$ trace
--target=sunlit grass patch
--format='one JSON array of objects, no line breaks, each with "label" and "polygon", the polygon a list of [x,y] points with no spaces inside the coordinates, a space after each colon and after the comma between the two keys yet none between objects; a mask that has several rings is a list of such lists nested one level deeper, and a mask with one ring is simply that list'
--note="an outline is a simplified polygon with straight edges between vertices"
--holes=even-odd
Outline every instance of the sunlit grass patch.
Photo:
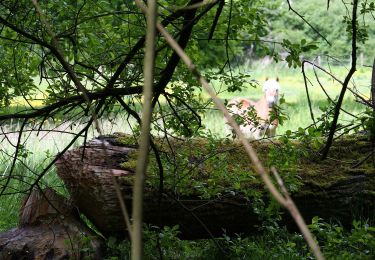
[{"label": "sunlit grass patch", "polygon": [[27,100],[23,98],[20,98],[12,100],[11,105],[11,106],[16,107],[40,107],[44,105],[44,99],[39,98],[37,99],[27,99]]},{"label": "sunlit grass patch", "polygon": [[[225,87],[223,82],[215,81],[210,82],[219,93],[219,97],[223,100],[227,100],[239,96],[257,100],[262,97],[262,85],[266,77],[279,78],[281,87],[280,94],[284,95],[286,103],[281,107],[290,118],[284,124],[278,127],[278,134],[282,134],[287,130],[295,131],[300,127],[306,127],[313,123],[310,113],[304,79],[300,68],[296,69],[291,69],[278,64],[265,67],[255,65],[251,68],[239,68],[237,69],[251,74],[252,78],[260,84],[257,88],[244,83],[245,87],[241,92],[219,92]],[[307,79],[306,83],[313,112],[315,119],[320,117],[322,113],[321,108],[328,105],[328,99],[334,100],[339,96],[341,89],[341,84],[328,75],[316,69],[309,68],[305,70]],[[367,100],[370,95],[370,90],[371,68],[361,67],[354,76],[349,87],[354,91],[358,92]],[[211,132],[218,136],[223,137],[229,134],[223,118],[220,112],[212,110],[203,115],[204,123]],[[365,109],[365,106],[357,102],[353,94],[348,89],[344,101],[343,108],[354,114],[362,113]],[[338,80],[343,81],[349,70],[344,67],[330,67],[329,70]],[[342,112],[340,116],[341,122],[346,122],[352,120],[352,117]],[[208,98],[207,94],[203,95]]]}]

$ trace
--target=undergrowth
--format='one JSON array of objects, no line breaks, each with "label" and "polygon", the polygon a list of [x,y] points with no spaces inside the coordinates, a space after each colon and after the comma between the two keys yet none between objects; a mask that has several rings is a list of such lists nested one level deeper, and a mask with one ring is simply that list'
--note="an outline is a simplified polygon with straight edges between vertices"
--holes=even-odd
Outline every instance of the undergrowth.
[{"label": "undergrowth", "polygon": [[[192,241],[186,240],[182,240],[178,238],[179,231],[177,226],[160,228],[152,226],[145,227],[144,232],[144,259],[257,259],[261,260],[268,259],[315,259],[306,244],[302,235],[295,233],[289,233],[287,230],[276,225],[265,226],[265,232],[258,235],[247,237],[243,237],[239,235],[235,237],[230,237],[224,234],[221,238],[206,240],[198,240]],[[316,217],[309,226],[312,232],[317,238],[324,255],[329,259],[374,259],[375,255],[375,227],[371,227],[367,223],[354,221],[351,231],[347,231],[338,225],[327,223]],[[114,237],[107,240],[107,250],[105,260],[130,259],[130,245],[129,241],[117,241]]]}]

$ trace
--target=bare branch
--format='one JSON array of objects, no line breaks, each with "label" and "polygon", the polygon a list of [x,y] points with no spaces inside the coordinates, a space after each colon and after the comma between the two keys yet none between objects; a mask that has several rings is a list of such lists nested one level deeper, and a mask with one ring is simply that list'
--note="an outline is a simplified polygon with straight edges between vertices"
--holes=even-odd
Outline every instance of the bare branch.
[{"label": "bare branch", "polygon": [[[232,126],[243,145],[256,170],[269,190],[272,195],[278,202],[289,210],[294,210],[290,214],[297,216],[297,224],[301,225],[300,230],[304,233],[305,239],[312,236],[298,211],[295,211],[296,207],[290,206],[290,201],[287,201],[278,191],[275,187],[253,148],[243,135],[238,125],[232,117],[220,99],[216,95],[214,91],[203,76],[200,73],[190,59],[183,50],[159,22],[157,22],[156,27],[168,43],[175,51],[179,55],[181,59],[211,97],[216,106],[220,109],[231,126]],[[307,241],[317,259],[324,259],[324,258],[320,251],[319,247],[313,239]],[[139,1],[136,1],[145,13],[148,8]]]},{"label": "bare branch", "polygon": [[[333,79],[339,83],[339,84],[343,85],[343,82],[333,74],[322,67],[310,61],[306,60],[304,60],[303,63],[308,63],[312,65],[314,68],[314,72],[316,68],[320,70],[328,75]],[[348,86],[347,90],[351,92],[355,97],[361,100],[361,102],[369,106],[371,106],[371,103],[363,97],[350,88]]]},{"label": "bare branch", "polygon": [[289,6],[289,10],[290,10],[303,20],[313,31],[317,34],[330,46],[331,46],[331,44],[327,39],[327,38],[320,33],[314,26],[301,15],[295,10],[293,9],[291,5],[290,0],[287,0],[288,6]]},{"label": "bare branch", "polygon": [[[75,141],[84,131],[86,134],[88,129],[94,121],[97,132],[102,136],[102,131],[98,121],[98,117],[96,112],[91,104],[90,94],[78,78],[77,75],[70,64],[66,61],[59,48],[58,42],[51,26],[45,18],[44,14],[37,1],[38,0],[31,0],[40,18],[52,40],[52,44],[49,44],[33,36],[11,24],[4,19],[0,17],[0,22],[7,26],[16,32],[44,47],[48,48],[54,56],[55,56],[74,83],[76,87],[82,94],[82,98],[86,104],[91,114],[91,119],[81,131],[78,135],[74,137],[70,144],[64,148],[62,152],[58,154],[54,160],[43,170],[34,183],[30,187],[30,191],[37,184],[46,172],[53,164]],[[58,102],[49,107],[44,107],[43,109],[24,115],[17,115],[26,119],[31,116],[45,115],[50,113],[50,108],[59,109]],[[121,196],[118,196],[123,215],[128,228],[128,232],[130,233],[131,229],[129,225],[130,221],[127,213],[126,208],[123,204],[123,200]],[[98,113],[105,102],[103,98],[97,107]],[[113,174],[113,181],[116,191],[118,191],[119,187]],[[67,100],[63,99],[60,103],[66,104]],[[108,160],[106,153],[105,147],[103,147],[105,152],[105,159]]]},{"label": "bare branch", "polygon": [[[39,109],[36,109],[31,112],[10,114],[4,115],[0,115],[0,121],[9,119],[30,118],[34,118],[45,115],[50,113],[56,109],[59,109],[67,105],[71,105],[75,103],[80,103],[78,104],[86,103],[82,95],[78,95],[66,98],[65,98],[50,105],[45,106]],[[91,100],[95,100],[104,99],[111,96],[119,96],[128,95],[139,94],[143,91],[141,87],[137,86],[138,87],[124,88],[106,89],[101,91],[89,93],[88,96]]]},{"label": "bare branch", "polygon": [[182,10],[186,10],[197,9],[206,5],[218,3],[217,2],[221,0],[203,0],[202,2],[189,5],[181,7],[174,7],[173,9],[181,11]]},{"label": "bare branch", "polygon": [[304,67],[305,61],[303,61],[302,64],[302,72],[304,81],[305,89],[307,97],[309,108],[311,118],[315,126],[316,124],[311,103],[311,99],[310,97],[308,88],[307,83],[307,78],[305,72],[305,65]]},{"label": "bare branch", "polygon": [[312,250],[317,259],[325,259],[320,251],[319,247],[315,241],[299,211],[297,207],[292,199],[289,194],[284,184],[275,167],[271,167],[271,171],[273,174],[285,198],[286,203],[286,207],[290,213],[297,224],[300,230],[308,244]]},{"label": "bare branch", "polygon": [[6,182],[3,187],[0,193],[0,196],[2,196],[6,189],[10,181],[11,177],[12,174],[16,164],[18,153],[20,152],[21,146],[21,142],[23,131],[24,128],[27,122],[27,119],[24,119],[19,132],[18,134],[17,145],[15,146],[16,148],[15,154],[14,154],[12,163],[9,174],[8,174]]},{"label": "bare branch", "polygon": [[351,67],[343,83],[342,88],[335,109],[334,117],[331,124],[329,135],[326,142],[326,145],[323,150],[322,155],[322,159],[326,159],[332,144],[334,135],[336,131],[338,119],[340,114],[340,109],[349,83],[352,77],[356,70],[357,48],[357,12],[358,0],[354,0],[353,3],[351,27],[352,25],[352,53],[351,57],[352,61]]},{"label": "bare branch", "polygon": [[[133,191],[133,207],[132,216],[133,220],[132,237],[131,256],[132,260],[142,259],[143,251],[142,233],[143,227],[143,194],[145,173],[147,169],[150,140],[150,126],[152,114],[152,104],[153,86],[155,61],[156,29],[155,25],[157,18],[157,0],[149,0],[146,15],[147,22],[145,54],[144,61],[144,85],[143,94],[144,100],[142,112],[142,120],[139,153],[137,160],[136,167],[135,181]],[[136,4],[139,6],[141,4],[140,0],[136,0]]]},{"label": "bare branch", "polygon": [[212,38],[215,30],[218,23],[219,18],[222,12],[223,8],[225,4],[225,1],[223,0],[221,0],[219,4],[218,8],[216,12],[215,17],[212,24],[209,35],[208,34],[208,39],[206,40],[210,41]]}]

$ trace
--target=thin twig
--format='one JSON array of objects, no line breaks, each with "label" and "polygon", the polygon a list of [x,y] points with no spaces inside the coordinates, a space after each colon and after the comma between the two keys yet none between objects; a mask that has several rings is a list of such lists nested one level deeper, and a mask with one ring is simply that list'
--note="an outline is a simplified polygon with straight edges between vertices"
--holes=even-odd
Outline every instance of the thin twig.
[{"label": "thin twig", "polygon": [[223,8],[225,4],[225,0],[221,0],[220,2],[217,10],[211,27],[210,32],[207,39],[208,41],[212,40],[214,32],[215,32],[216,27],[218,23],[219,18],[222,12]]},{"label": "thin twig", "polygon": [[123,212],[124,221],[126,224],[130,240],[131,241],[133,241],[131,226],[130,219],[126,208],[125,201],[122,195],[121,190],[116,178],[112,178],[113,184],[117,197],[119,200],[120,207],[122,212]]},{"label": "thin twig", "polygon": [[[221,100],[216,95],[214,90],[200,73],[190,59],[183,50],[173,38],[159,22],[157,22],[156,27],[167,42],[174,50],[179,55],[181,59],[211,97],[216,106],[222,111],[228,123],[232,126],[243,145],[256,170],[269,190],[272,195],[280,204],[288,209],[294,209],[294,211],[290,213],[293,214],[297,217],[296,223],[300,225],[300,229],[303,234],[305,239],[312,236],[298,211],[295,205],[291,208],[290,202],[285,200],[285,198],[281,195],[273,184],[267,172],[262,164],[253,148],[242,133],[238,125],[232,117]],[[311,241],[307,241],[317,259],[324,259],[324,258],[316,242],[312,239]],[[143,12],[147,12],[147,8],[142,2],[139,6]],[[137,0],[137,3],[141,1]]]},{"label": "thin twig", "polygon": [[[145,50],[144,63],[144,83],[143,96],[144,100],[142,114],[141,134],[139,144],[139,154],[137,159],[135,181],[133,191],[133,209],[132,213],[133,221],[131,255],[131,259],[134,260],[142,259],[143,245],[142,241],[143,211],[143,194],[145,173],[147,169],[148,158],[150,142],[150,126],[152,114],[152,101],[153,89],[154,69],[155,63],[156,27],[155,27],[157,16],[157,0],[148,0],[148,8],[146,13],[147,25]],[[135,0],[138,6],[143,3],[139,0]]]},{"label": "thin twig", "polygon": [[294,219],[308,244],[314,253],[317,259],[325,259],[320,251],[319,247],[315,241],[304,220],[297,207],[292,199],[289,194],[284,184],[275,167],[271,167],[271,171],[275,177],[279,187],[281,190],[284,196],[286,204],[286,207]]},{"label": "thin twig", "polygon": [[290,0],[287,0],[288,6],[289,6],[289,10],[290,10],[303,20],[313,31],[317,34],[330,46],[331,46],[331,44],[327,39],[327,38],[320,33],[313,25],[304,18],[304,16],[300,15],[297,11],[293,9],[291,5]]},{"label": "thin twig", "polygon": [[[333,79],[339,83],[339,84],[343,85],[343,82],[339,79],[333,74],[322,67],[310,61],[306,60],[304,60],[303,63],[308,63],[310,64],[315,68],[313,69],[317,68],[328,75]],[[355,97],[360,99],[362,103],[368,106],[371,106],[371,103],[367,100],[361,96],[353,90],[352,89],[348,87],[347,90],[351,92]]]},{"label": "thin twig", "polygon": [[352,25],[352,53],[351,57],[352,61],[351,67],[343,83],[342,88],[337,103],[335,107],[335,111],[333,119],[331,125],[329,135],[327,139],[325,147],[323,148],[322,159],[326,158],[328,154],[333,141],[333,138],[336,131],[338,119],[340,114],[340,110],[347,88],[350,81],[352,77],[356,70],[357,48],[357,12],[358,0],[354,0],[353,3],[351,27]]},{"label": "thin twig", "polygon": [[202,220],[194,213],[194,209],[190,209],[184,205],[181,201],[174,196],[169,196],[171,195],[167,194],[166,195],[171,198],[177,203],[185,210],[193,216],[206,231],[207,233],[211,238],[214,242],[218,249],[224,254],[225,254],[225,252],[223,248],[220,245],[215,237],[208,228]]},{"label": "thin twig", "polygon": [[316,124],[313,112],[311,101],[307,84],[307,78],[305,72],[305,65],[304,67],[305,61],[303,61],[302,64],[302,72],[304,81],[305,89],[307,97],[307,99],[309,107],[310,115],[313,122],[316,128]]},{"label": "thin twig", "polygon": [[21,149],[21,142],[23,131],[24,128],[27,122],[27,119],[24,119],[19,132],[16,147],[15,145],[16,149],[13,158],[12,163],[6,182],[3,187],[0,193],[0,196],[2,196],[6,189],[11,179],[11,176],[16,165],[17,157]]},{"label": "thin twig", "polygon": [[175,7],[171,8],[177,11],[189,10],[193,9],[197,9],[204,6],[211,4],[214,4],[220,0],[203,0],[202,2],[189,5],[181,7]]},{"label": "thin twig", "polygon": [[[81,92],[92,118],[89,122],[93,122],[98,133],[101,135],[103,134],[101,127],[98,120],[98,116],[96,112],[91,104],[92,100],[90,99],[88,90],[84,86],[78,78],[76,74],[70,64],[66,60],[59,49],[59,45],[52,28],[45,18],[45,16],[37,1],[38,0],[31,0],[42,22],[45,26],[49,35],[52,37],[52,46],[47,44],[47,46],[59,61],[66,71],[69,76],[75,84],[77,90]],[[129,234],[131,231],[131,227],[128,225],[130,222],[126,208],[124,205],[123,199],[121,195],[118,191],[120,189],[114,175],[112,173],[113,183],[115,187],[116,193],[118,196],[118,200],[120,204],[121,209]],[[109,162],[106,148],[103,141],[102,146],[104,153],[105,160]],[[54,162],[64,153],[61,153],[52,161]],[[91,124],[92,123],[88,123],[86,131]],[[69,148],[69,146],[64,149],[64,152]],[[101,105],[105,103],[103,98]],[[36,181],[40,181],[38,179],[42,177],[38,177]],[[129,236],[132,238],[132,235]]]},{"label": "thin twig", "polygon": [[[330,97],[320,80],[315,67],[315,63],[313,63],[313,69],[315,77],[316,80],[324,93],[330,102],[336,105],[336,102]],[[357,116],[353,114],[342,108],[340,108],[343,112],[355,118],[359,118]]]}]

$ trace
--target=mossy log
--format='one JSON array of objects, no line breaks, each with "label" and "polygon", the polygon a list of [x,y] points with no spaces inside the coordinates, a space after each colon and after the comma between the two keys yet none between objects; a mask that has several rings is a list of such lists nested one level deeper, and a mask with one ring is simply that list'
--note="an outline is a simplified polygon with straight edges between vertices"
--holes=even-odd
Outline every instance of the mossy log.
[{"label": "mossy log", "polygon": [[[229,234],[239,233],[248,234],[256,231],[261,223],[258,216],[254,211],[256,201],[242,192],[243,188],[260,191],[263,199],[267,196],[259,179],[250,178],[240,183],[238,189],[225,189],[232,182],[227,180],[219,185],[212,178],[216,170],[222,170],[221,165],[227,165],[224,179],[229,176],[236,178],[235,170],[252,171],[246,155],[240,145],[236,142],[222,143],[211,149],[217,154],[213,158],[213,165],[205,165],[206,161],[200,159],[203,153],[200,149],[204,141],[200,140],[192,143],[169,143],[168,146],[173,149],[176,156],[187,152],[188,164],[194,164],[194,171],[202,180],[206,179],[207,187],[215,189],[215,184],[221,187],[217,194],[207,198],[195,187],[177,189],[177,184],[166,181],[162,195],[156,182],[146,181],[144,193],[144,223],[160,226],[166,225],[170,226],[179,225],[182,238],[206,238],[212,236],[220,236],[225,232]],[[132,190],[134,171],[134,164],[137,146],[130,143],[127,137],[120,142],[121,138],[112,136],[94,139],[85,146],[66,152],[56,163],[58,174],[65,183],[77,208],[105,235],[124,236],[127,232],[113,184],[113,176],[118,180],[127,209],[131,213]],[[327,220],[336,220],[345,226],[349,226],[353,219],[375,219],[375,175],[373,165],[364,164],[356,168],[327,161],[314,161],[307,158],[303,161],[299,161],[296,166],[301,183],[300,189],[292,194],[296,203],[308,224],[315,215]],[[361,145],[351,146],[351,154],[360,153],[364,156],[371,148],[366,142]],[[262,158],[267,158],[268,143],[255,146]],[[290,228],[296,228],[287,212],[282,219]],[[352,142],[332,149],[341,154],[341,149],[347,149]],[[178,174],[181,168],[177,168],[172,173],[164,171],[164,177]],[[157,143],[160,153],[163,157],[166,144]],[[150,169],[157,169],[155,158],[150,158]],[[193,183],[193,171],[189,170],[189,179],[185,184]],[[147,181],[158,175],[148,172]],[[176,157],[170,161],[177,161]],[[168,162],[162,162],[168,166]]]},{"label": "mossy log", "polygon": [[26,198],[20,213],[20,223],[19,227],[0,234],[0,259],[81,259],[86,257],[90,259],[101,259],[101,241],[80,219],[77,213],[67,202],[63,197],[57,194],[52,189],[46,189],[42,191],[35,190]]}]

